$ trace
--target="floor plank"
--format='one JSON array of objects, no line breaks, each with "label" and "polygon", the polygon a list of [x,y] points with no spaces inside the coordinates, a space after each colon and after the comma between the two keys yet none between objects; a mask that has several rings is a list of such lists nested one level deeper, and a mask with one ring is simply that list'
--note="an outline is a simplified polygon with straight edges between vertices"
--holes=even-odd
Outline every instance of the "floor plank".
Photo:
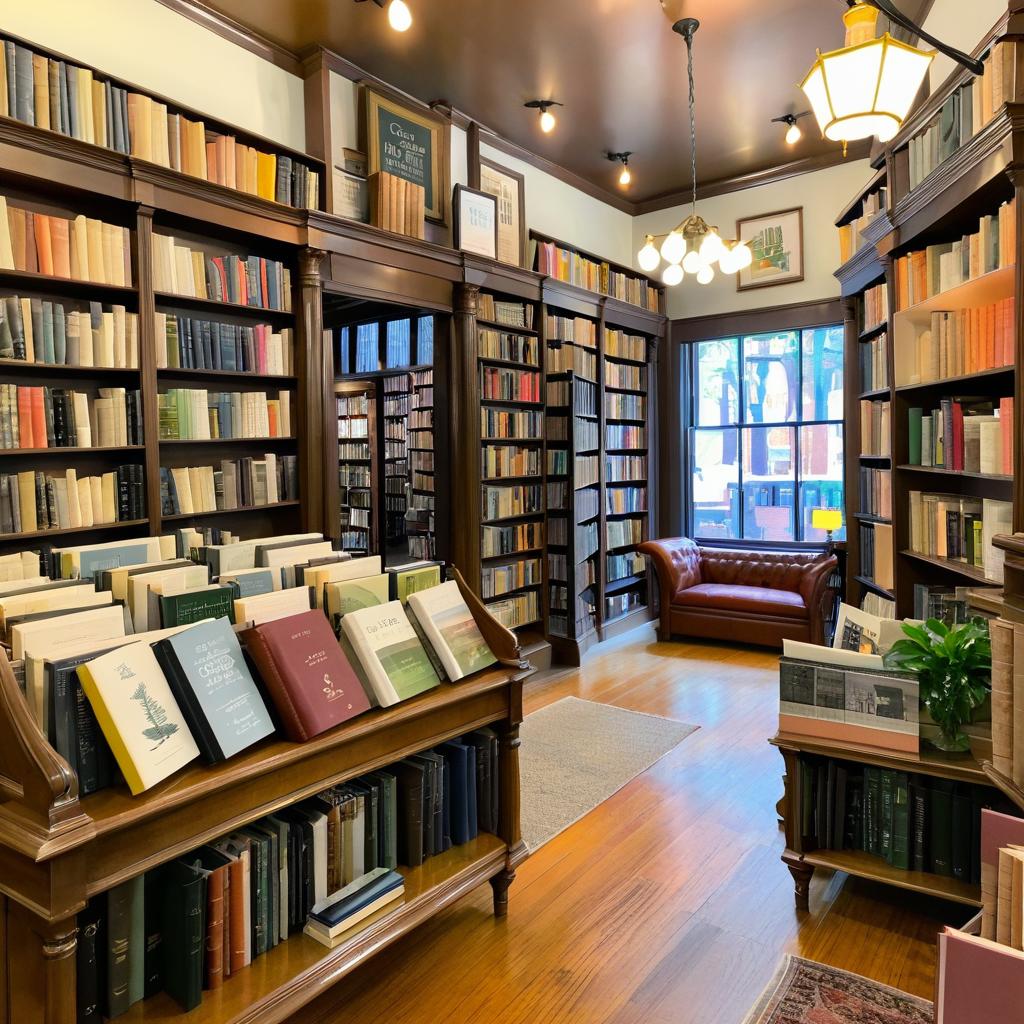
[{"label": "floor plank", "polygon": [[527,686],[526,713],[571,695],[699,725],[698,731],[591,813],[536,852],[517,872],[507,920],[495,921],[490,913],[490,889],[483,887],[374,958],[319,999],[300,1018],[304,1024],[416,1024],[439,1019],[455,1024],[740,1024],[787,951],[854,971],[929,999],[934,991],[934,934],[944,923],[963,923],[966,909],[820,870],[813,878],[810,912],[795,910],[790,874],[779,859],[784,844],[774,807],[781,794],[782,758],[767,742],[777,722],[777,655],[723,644],[657,643],[652,628],[645,627],[593,651],[582,668],[558,672]]}]

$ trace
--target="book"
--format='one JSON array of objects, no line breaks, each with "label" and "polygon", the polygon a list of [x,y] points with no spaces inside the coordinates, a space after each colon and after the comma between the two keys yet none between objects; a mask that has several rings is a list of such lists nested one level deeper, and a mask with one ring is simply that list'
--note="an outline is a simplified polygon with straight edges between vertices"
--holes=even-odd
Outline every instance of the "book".
[{"label": "book", "polygon": [[437,586],[413,593],[408,597],[408,612],[413,616],[440,659],[448,678],[454,681],[490,666],[497,660],[484,639],[469,608],[462,597],[458,584],[453,580]]},{"label": "book", "polygon": [[314,602],[310,588],[301,586],[240,598],[233,601],[233,615],[236,622],[252,622],[258,624],[293,616],[309,610]]},{"label": "book", "polygon": [[325,599],[325,609],[331,621],[337,625],[339,620],[349,612],[386,603],[390,600],[390,577],[387,573],[378,575],[327,583],[324,587]]},{"label": "book", "polygon": [[154,644],[153,651],[187,720],[203,758],[209,763],[224,761],[274,732],[274,726],[254,680],[246,664],[237,638],[226,617],[196,625]]},{"label": "book", "polygon": [[936,1024],[971,1024],[1014,1020],[1024,1002],[1024,952],[947,926],[938,936],[937,998],[935,1006]]},{"label": "book", "polygon": [[370,693],[379,705],[387,707],[439,685],[440,680],[400,601],[395,599],[387,604],[353,611],[342,618],[342,630],[357,658]]},{"label": "book", "polygon": [[205,964],[207,894],[206,890],[207,878],[197,861],[189,859],[175,861],[165,867],[163,882],[161,931],[163,935],[162,947],[164,951],[163,974],[165,991],[187,1012],[201,1003]]},{"label": "book", "polygon": [[146,643],[133,643],[78,667],[78,675],[105,737],[133,795],[138,795],[166,778],[199,756],[199,750],[151,648]]},{"label": "book", "polygon": [[378,910],[400,899],[404,894],[404,878],[395,871],[384,868],[379,868],[362,875],[326,900],[320,901],[311,909],[304,933],[329,947],[333,946],[344,939],[347,932]]},{"label": "book", "polygon": [[244,631],[242,638],[246,650],[256,667],[280,717],[286,736],[293,741],[302,742],[342,723],[368,709],[369,701],[354,670],[342,652],[327,620],[319,610],[308,610],[301,613],[258,624]]}]

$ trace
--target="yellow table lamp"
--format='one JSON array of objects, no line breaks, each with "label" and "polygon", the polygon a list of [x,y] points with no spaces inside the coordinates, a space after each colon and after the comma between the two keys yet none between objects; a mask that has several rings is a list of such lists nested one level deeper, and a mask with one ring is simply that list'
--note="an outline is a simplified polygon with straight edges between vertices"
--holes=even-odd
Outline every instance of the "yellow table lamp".
[{"label": "yellow table lamp", "polygon": [[832,533],[842,528],[843,522],[842,513],[840,509],[816,508],[812,510],[812,527],[817,530],[822,530],[826,531],[828,544],[832,544]]}]

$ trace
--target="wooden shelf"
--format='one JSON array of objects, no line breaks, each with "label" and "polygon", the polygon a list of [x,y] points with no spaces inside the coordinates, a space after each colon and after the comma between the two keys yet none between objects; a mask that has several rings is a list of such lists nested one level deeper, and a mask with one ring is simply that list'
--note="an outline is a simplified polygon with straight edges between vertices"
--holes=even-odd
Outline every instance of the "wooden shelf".
[{"label": "wooden shelf", "polygon": [[857,396],[861,401],[870,400],[885,399],[890,397],[892,392],[890,387],[886,386],[881,388],[862,392]]},{"label": "wooden shelf", "polygon": [[891,600],[895,600],[895,596],[890,590],[883,587],[870,578],[860,575],[856,575],[852,578],[857,582],[878,594]]},{"label": "wooden shelf", "polygon": [[861,453],[859,456],[860,461],[872,461],[876,462],[878,461],[891,462],[891,455],[885,455],[867,454]]},{"label": "wooden shelf", "polygon": [[[261,374],[253,371],[213,369],[179,368],[168,368],[157,368],[157,378],[190,379],[236,379],[249,381],[255,383],[279,383],[283,386],[295,386],[298,380],[297,376],[286,374]],[[358,418],[352,416],[340,418]]]},{"label": "wooden shelf", "polygon": [[23,532],[11,534],[0,534],[0,543],[17,542],[34,539],[57,538],[96,531],[109,531],[119,529],[149,525],[149,519],[136,519],[89,526],[61,528]]},{"label": "wooden shelf", "polygon": [[295,311],[254,306],[226,301],[181,295],[157,290],[153,293],[157,307],[165,306],[236,315],[250,317],[291,321],[295,319]]},{"label": "wooden shelf", "polygon": [[505,333],[529,336],[537,336],[539,332],[533,328],[515,327],[482,318],[478,316],[475,318],[477,326],[495,330]]},{"label": "wooden shelf", "polygon": [[94,299],[105,298],[116,304],[127,304],[128,300],[137,299],[138,289],[133,286],[123,286],[55,276],[34,272],[5,269],[0,271],[0,285],[8,286],[16,289],[29,289],[33,291]]},{"label": "wooden shelf", "polygon": [[0,455],[9,456],[32,456],[69,455],[112,454],[145,451],[145,445],[119,446],[65,447],[53,446],[41,448],[0,448]]},{"label": "wooden shelf", "polygon": [[297,441],[296,436],[278,436],[276,437],[252,438],[247,437],[241,438],[180,439],[159,439],[160,446],[167,446],[232,445],[258,445],[292,443]]},{"label": "wooden shelf", "polygon": [[900,552],[904,556],[921,562],[926,563],[971,580],[990,584],[995,582],[986,577],[982,569],[956,560],[926,555],[906,549]]},{"label": "wooden shelf", "polygon": [[880,334],[888,328],[888,321],[886,320],[870,327],[868,327],[859,332],[858,336],[858,340],[863,341],[869,340],[875,336]]},{"label": "wooden shelf", "polygon": [[108,375],[117,375],[138,378],[141,372],[139,368],[88,366],[43,363],[7,358],[2,358],[0,362],[0,369],[3,373],[14,372],[22,372],[27,375],[52,376],[78,376],[96,378]]},{"label": "wooden shelf", "polygon": [[930,467],[907,464],[903,464],[896,467],[900,471],[933,475],[940,475],[955,476],[997,483],[1012,483],[1013,475],[987,474],[948,469],[937,467]]},{"label": "wooden shelf", "polygon": [[989,780],[1020,809],[1024,812],[1024,789],[1016,785],[1011,779],[1001,772],[989,761],[982,761],[981,766]]},{"label": "wooden shelf", "polygon": [[229,509],[219,509],[182,513],[165,514],[161,516],[162,522],[191,520],[197,518],[237,513],[244,513],[262,511],[272,511],[277,509],[297,507],[301,504],[298,500],[288,500],[260,505],[243,506]]},{"label": "wooden shelf", "polygon": [[854,513],[851,518],[861,522],[879,525],[892,525],[892,519],[865,513]]},{"label": "wooden shelf", "polygon": [[895,312],[893,318],[898,323],[903,320],[913,323],[930,323],[931,313],[987,306],[1014,295],[1016,267],[1010,266],[995,270],[940,293],[909,307]]},{"label": "wooden shelf", "polygon": [[897,385],[895,391],[900,394],[923,390],[947,389],[952,386],[986,380],[997,377],[1012,376],[1015,372],[1015,368],[1011,366],[993,368],[955,377],[944,378],[940,380],[919,382],[910,384]]}]

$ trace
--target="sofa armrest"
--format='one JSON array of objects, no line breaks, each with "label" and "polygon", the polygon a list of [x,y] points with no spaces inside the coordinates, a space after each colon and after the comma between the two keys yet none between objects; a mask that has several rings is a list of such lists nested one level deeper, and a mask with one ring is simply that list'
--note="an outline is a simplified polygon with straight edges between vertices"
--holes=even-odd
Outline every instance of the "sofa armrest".
[{"label": "sofa armrest", "polygon": [[675,538],[671,539],[647,541],[639,545],[637,550],[650,558],[655,566],[663,596],[670,597],[701,582],[700,563],[700,548],[689,538]]},{"label": "sofa armrest", "polygon": [[799,593],[803,598],[808,611],[812,639],[813,643],[824,643],[823,603],[829,587],[829,581],[838,564],[837,556],[831,555],[807,565],[802,576]]}]

